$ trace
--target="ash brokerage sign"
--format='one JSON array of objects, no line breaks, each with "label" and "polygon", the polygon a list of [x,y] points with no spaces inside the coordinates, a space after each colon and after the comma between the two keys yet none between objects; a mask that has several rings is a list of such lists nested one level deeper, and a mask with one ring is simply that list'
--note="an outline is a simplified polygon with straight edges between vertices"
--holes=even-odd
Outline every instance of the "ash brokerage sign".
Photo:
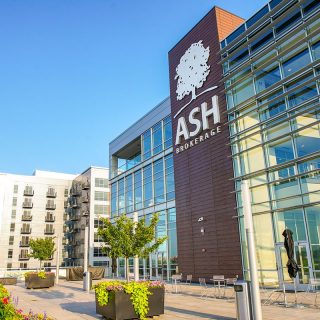
[{"label": "ash brokerage sign", "polygon": [[[181,58],[179,64],[176,68],[177,90],[176,88],[177,100],[181,100],[186,96],[192,95],[190,101],[183,106],[179,110],[174,116],[177,121],[177,126],[175,136],[175,151],[177,154],[197,145],[221,132],[220,119],[220,115],[218,99],[218,95],[213,95],[209,101],[203,102],[199,106],[195,107],[189,112],[188,116],[180,116],[181,112],[187,108],[190,104],[203,94],[217,89],[217,85],[201,91],[197,96],[196,90],[201,88],[205,82],[210,72],[210,65],[208,65],[210,50],[209,45],[206,49],[203,45],[201,41],[192,44]],[[208,120],[213,117],[213,122]],[[213,123],[213,127],[210,127],[210,123]]]}]

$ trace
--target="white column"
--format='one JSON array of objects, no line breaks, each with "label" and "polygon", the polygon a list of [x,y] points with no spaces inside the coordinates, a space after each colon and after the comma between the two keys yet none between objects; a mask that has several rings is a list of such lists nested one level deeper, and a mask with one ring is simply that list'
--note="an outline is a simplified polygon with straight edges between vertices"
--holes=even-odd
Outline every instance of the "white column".
[{"label": "white column", "polygon": [[254,238],[253,221],[252,217],[251,204],[250,193],[248,183],[248,181],[244,180],[241,185],[241,191],[243,207],[244,220],[244,224],[246,232],[248,247],[248,253],[250,273],[251,283],[251,293],[252,299],[253,319],[255,320],[262,320],[261,300],[260,298],[259,283],[257,270],[256,253]]},{"label": "white column", "polygon": [[60,258],[60,244],[61,238],[60,240],[61,235],[59,233],[57,236],[57,243],[56,260],[56,271],[55,284],[58,284],[59,282],[59,274]]},{"label": "white column", "polygon": [[[134,280],[137,281],[139,280],[139,258],[140,257],[136,256],[134,258]],[[135,212],[133,214],[133,220],[135,224],[135,226],[138,222],[138,214],[139,213]]]},{"label": "white column", "polygon": [[[86,221],[85,231],[84,244],[84,272],[87,276],[83,278],[83,290],[89,292],[90,290],[90,278],[88,272],[88,246],[89,230],[88,221]],[[86,219],[88,219],[87,217]]]}]

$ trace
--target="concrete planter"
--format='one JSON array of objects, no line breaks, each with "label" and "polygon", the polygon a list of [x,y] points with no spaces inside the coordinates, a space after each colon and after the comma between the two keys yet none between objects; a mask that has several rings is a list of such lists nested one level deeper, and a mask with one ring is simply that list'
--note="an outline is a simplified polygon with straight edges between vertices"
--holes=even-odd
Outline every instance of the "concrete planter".
[{"label": "concrete planter", "polygon": [[25,285],[27,289],[31,289],[46,288],[53,287],[55,282],[55,274],[51,273],[46,273],[46,278],[43,279],[39,277],[37,273],[29,273],[25,278]]},{"label": "concrete planter", "polygon": [[4,277],[0,278],[0,284],[5,285],[16,285],[17,283],[17,278],[15,277]]},{"label": "concrete planter", "polygon": [[[138,316],[135,312],[132,303],[130,299],[130,295],[122,291],[113,292],[113,296],[107,305],[103,306],[100,306],[97,300],[97,295],[96,298],[96,312],[101,315],[108,319],[118,320],[133,319],[138,319]],[[147,315],[149,317],[164,314],[164,288],[150,288],[152,295],[149,296],[149,311]]]}]

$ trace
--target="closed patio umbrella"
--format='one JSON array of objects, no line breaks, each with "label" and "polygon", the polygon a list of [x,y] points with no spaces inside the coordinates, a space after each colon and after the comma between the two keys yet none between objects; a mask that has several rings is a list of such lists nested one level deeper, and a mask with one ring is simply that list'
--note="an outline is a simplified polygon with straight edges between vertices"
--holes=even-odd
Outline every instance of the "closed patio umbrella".
[{"label": "closed patio umbrella", "polygon": [[293,236],[292,238],[293,232],[289,229],[285,229],[283,233],[281,234],[283,235],[285,239],[284,242],[284,246],[285,246],[288,258],[287,266],[289,275],[292,278],[296,278],[296,276],[299,270],[299,268],[294,258],[294,243]]}]

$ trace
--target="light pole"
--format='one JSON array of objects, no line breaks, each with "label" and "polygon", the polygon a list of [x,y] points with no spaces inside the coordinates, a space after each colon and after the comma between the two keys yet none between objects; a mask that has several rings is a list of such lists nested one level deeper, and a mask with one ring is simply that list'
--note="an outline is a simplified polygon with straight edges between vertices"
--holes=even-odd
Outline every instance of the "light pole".
[{"label": "light pole", "polygon": [[55,284],[58,284],[59,282],[59,274],[60,258],[60,236],[62,235],[58,234],[57,237],[57,245],[56,262],[56,271]]},{"label": "light pole", "polygon": [[85,217],[86,221],[85,227],[84,242],[84,269],[83,286],[83,290],[87,292],[91,291],[90,290],[90,275],[88,271],[88,248],[89,230],[89,218],[88,214],[84,214],[83,216]]},{"label": "light pole", "polygon": [[250,273],[251,285],[253,317],[254,320],[262,320],[261,300],[260,298],[259,283],[257,269],[256,256],[256,252],[254,238],[253,221],[252,217],[251,204],[250,193],[247,179],[241,182],[241,193],[243,206],[244,220],[244,225],[245,227],[248,246],[248,253]]},{"label": "light pole", "polygon": [[[134,258],[134,280],[137,281],[139,280],[139,257],[136,255]],[[133,214],[133,220],[135,224],[135,228],[136,228],[138,221],[138,214],[139,213],[135,212]]]}]

